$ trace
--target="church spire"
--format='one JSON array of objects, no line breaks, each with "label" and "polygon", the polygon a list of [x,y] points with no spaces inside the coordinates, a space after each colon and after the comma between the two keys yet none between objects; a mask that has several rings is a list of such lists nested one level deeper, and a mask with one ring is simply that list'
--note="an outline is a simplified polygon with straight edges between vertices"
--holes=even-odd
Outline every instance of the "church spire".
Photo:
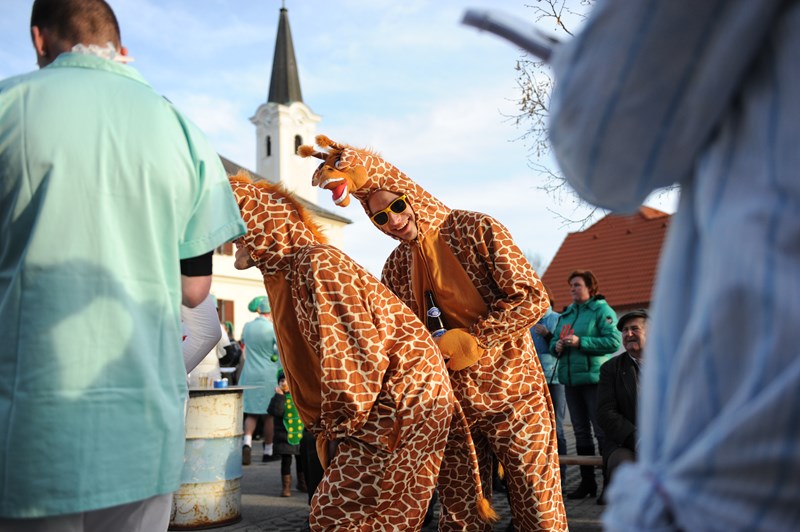
[{"label": "church spire", "polygon": [[268,102],[288,105],[294,102],[302,102],[302,97],[297,66],[288,18],[288,11],[283,5],[280,10],[279,22],[274,53],[272,72],[268,98]]}]

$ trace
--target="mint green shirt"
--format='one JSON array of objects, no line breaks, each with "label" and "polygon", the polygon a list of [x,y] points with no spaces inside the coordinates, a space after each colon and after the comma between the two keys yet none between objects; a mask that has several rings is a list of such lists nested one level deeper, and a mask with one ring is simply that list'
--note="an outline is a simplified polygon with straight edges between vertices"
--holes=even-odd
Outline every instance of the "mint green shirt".
[{"label": "mint green shirt", "polygon": [[6,342],[0,348],[0,517],[36,517],[92,510],[135,501],[177,490],[183,458],[185,375],[181,352],[179,259],[200,255],[242,234],[245,230],[218,155],[195,127],[147,84],[133,68],[96,57],[69,53],[42,70],[0,82],[0,322]]}]

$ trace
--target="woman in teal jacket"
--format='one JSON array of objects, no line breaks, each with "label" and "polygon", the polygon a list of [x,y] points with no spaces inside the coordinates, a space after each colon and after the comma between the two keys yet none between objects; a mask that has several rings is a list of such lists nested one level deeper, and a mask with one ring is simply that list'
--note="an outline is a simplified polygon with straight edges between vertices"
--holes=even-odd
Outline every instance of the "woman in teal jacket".
[{"label": "woman in teal jacket", "polygon": [[[574,429],[577,454],[582,455],[595,455],[592,427],[601,451],[603,449],[603,434],[597,423],[597,384],[599,380],[600,368],[621,346],[621,335],[615,326],[616,315],[603,296],[598,294],[598,283],[596,277],[588,270],[572,271],[568,278],[573,303],[561,314],[550,344],[550,351],[558,357],[558,379],[565,387],[567,404]],[[567,496],[570,500],[597,496],[597,487],[592,466],[581,466],[581,485]]]}]

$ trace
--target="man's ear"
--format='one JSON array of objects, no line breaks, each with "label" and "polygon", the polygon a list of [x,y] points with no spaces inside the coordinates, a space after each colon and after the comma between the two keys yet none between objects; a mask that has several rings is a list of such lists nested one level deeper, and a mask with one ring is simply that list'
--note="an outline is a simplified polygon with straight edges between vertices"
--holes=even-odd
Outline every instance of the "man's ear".
[{"label": "man's ear", "polygon": [[38,58],[38,62],[41,68],[42,59],[47,58],[47,46],[46,41],[42,33],[41,29],[37,26],[31,26],[31,36],[36,53]]}]

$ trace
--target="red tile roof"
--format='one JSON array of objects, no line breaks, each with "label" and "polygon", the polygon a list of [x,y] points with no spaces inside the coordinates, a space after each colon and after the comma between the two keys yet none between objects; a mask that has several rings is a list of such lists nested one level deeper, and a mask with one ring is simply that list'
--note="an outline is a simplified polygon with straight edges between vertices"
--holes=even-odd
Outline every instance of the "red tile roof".
[{"label": "red tile roof", "polygon": [[570,304],[572,300],[569,292],[567,276],[574,270],[591,270],[598,279],[599,291],[618,314],[623,310],[640,307],[649,307],[654,278],[662,246],[671,215],[655,209],[642,206],[638,213],[630,215],[608,215],[584,231],[568,234],[542,278],[555,301],[554,309],[559,310]]}]

